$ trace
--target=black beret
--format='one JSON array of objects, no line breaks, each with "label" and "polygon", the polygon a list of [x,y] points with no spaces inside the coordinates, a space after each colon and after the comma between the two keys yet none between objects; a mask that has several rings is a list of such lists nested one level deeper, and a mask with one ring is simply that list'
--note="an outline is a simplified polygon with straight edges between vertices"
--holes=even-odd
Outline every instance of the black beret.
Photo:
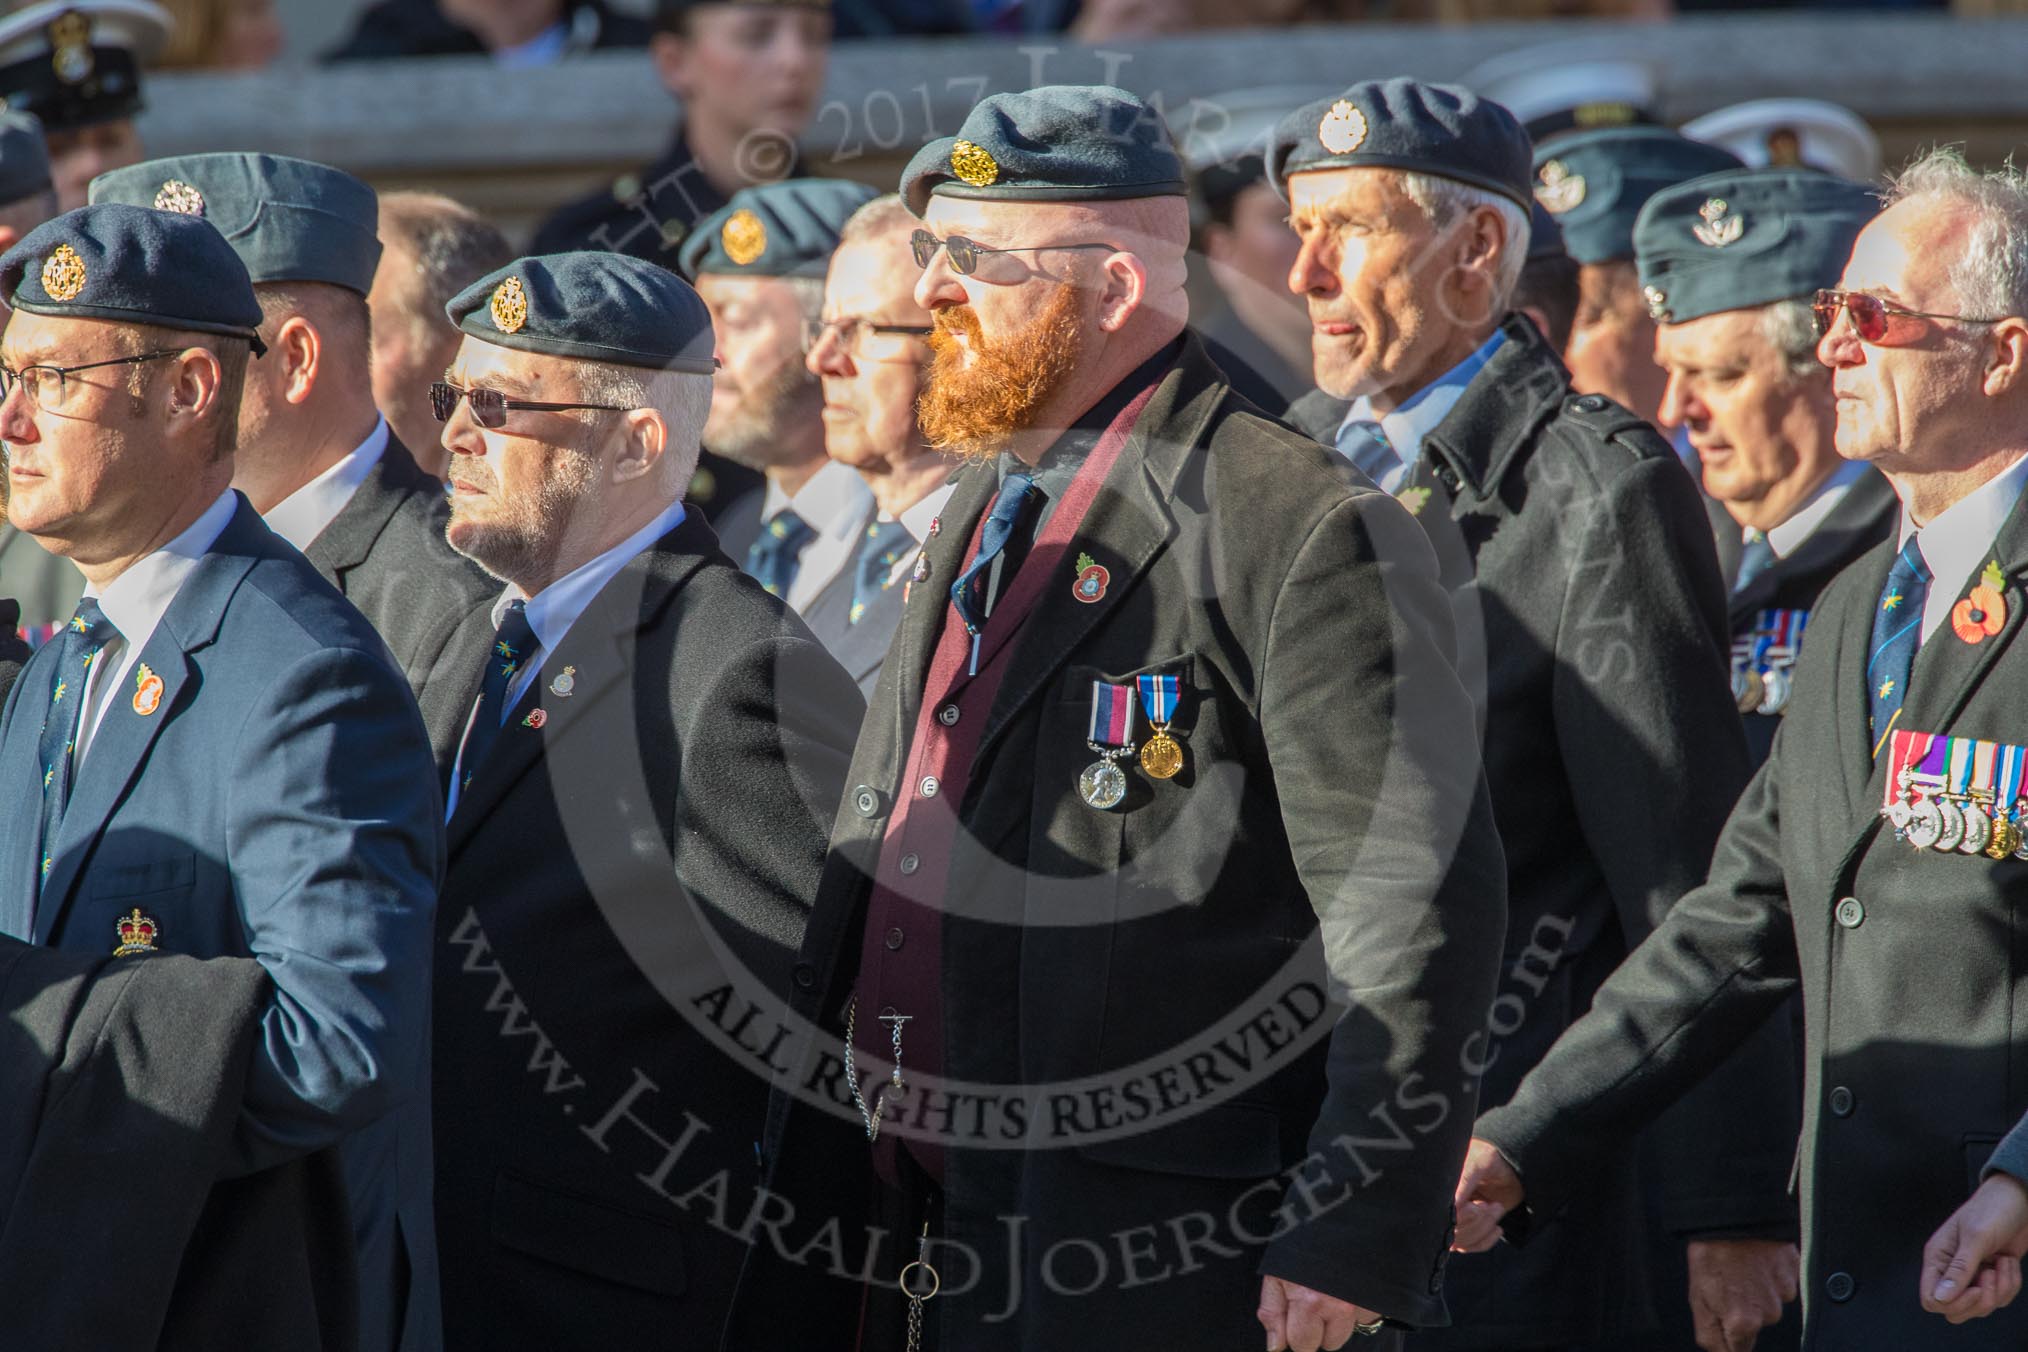
[{"label": "black beret", "polygon": [[1583,265],[1633,258],[1633,228],[1641,206],[1658,190],[1699,176],[1742,167],[1738,158],[1722,148],[1694,141],[1666,128],[1635,126],[1576,133],[1558,140],[1552,148],[1537,153],[1534,164],[1536,200],[1558,219],[1570,256]]},{"label": "black beret", "polygon": [[244,265],[216,229],[202,220],[118,203],[77,208],[38,227],[0,256],[0,291],[14,309],[43,316],[88,318],[248,337],[261,350],[255,332],[264,318]]},{"label": "black beret", "polygon": [[846,221],[867,202],[879,195],[874,188],[845,179],[802,178],[739,189],[723,208],[701,222],[685,241],[677,256],[682,273],[693,280],[701,273],[755,276],[824,278]]},{"label": "black beret", "polygon": [[149,0],[51,0],[25,7],[0,20],[0,97],[13,109],[35,113],[49,129],[64,130],[130,118],[142,109],[140,63],[154,55],[165,43],[174,22],[168,12]]},{"label": "black beret", "polygon": [[1021,92],[994,94],[975,105],[954,137],[935,140],[918,150],[904,170],[899,190],[910,212],[921,217],[932,194],[965,199],[1052,202],[1119,200],[1185,194],[1185,170],[1160,114],[1140,97],[1112,86],[1044,86]]},{"label": "black beret", "polygon": [[1638,271],[1653,317],[1662,322],[1684,322],[1714,313],[1806,297],[1820,288],[1837,286],[1860,229],[1880,211],[1873,189],[1810,169],[1738,169],[1704,176],[1658,191],[1640,212],[1634,232]]},{"label": "black beret", "polygon": [[1405,78],[1358,83],[1336,98],[1319,100],[1284,117],[1272,133],[1266,157],[1270,182],[1286,201],[1288,176],[1298,172],[1356,167],[1383,167],[1438,176],[1506,196],[1525,210],[1529,202],[1531,142],[1511,112],[1461,87],[1429,84]]},{"label": "black beret", "polygon": [[268,154],[215,153],[154,160],[100,174],[90,184],[89,201],[122,203],[202,217],[224,234],[256,283],[311,282],[335,284],[365,295],[370,289],[380,253],[377,195],[366,183],[343,171],[310,161]]},{"label": "black beret", "polygon": [[540,354],[710,375],[715,369],[715,337],[706,305],[688,283],[662,266],[611,251],[584,251],[518,259],[466,288],[446,305],[446,315],[465,333],[491,344]]},{"label": "black beret", "polygon": [[832,10],[831,0],[658,0],[654,10],[656,26],[664,30],[672,30],[679,27],[685,15],[693,9],[718,5],[752,8],[764,7],[777,8],[808,9],[826,13]]},{"label": "black beret", "polygon": [[52,186],[51,170],[42,124],[32,113],[0,111],[0,206],[8,206],[48,191]]},{"label": "black beret", "polygon": [[1530,208],[1530,239],[1525,261],[1532,262],[1569,256],[1565,238],[1556,218],[1537,201]]}]

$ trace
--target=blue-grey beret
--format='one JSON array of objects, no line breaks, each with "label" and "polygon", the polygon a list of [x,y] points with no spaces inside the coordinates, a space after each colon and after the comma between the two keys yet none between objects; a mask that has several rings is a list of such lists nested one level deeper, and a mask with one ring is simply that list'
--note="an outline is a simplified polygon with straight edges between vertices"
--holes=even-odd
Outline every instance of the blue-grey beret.
[{"label": "blue-grey beret", "polygon": [[51,190],[52,178],[43,125],[33,114],[0,110],[0,206],[7,206]]},{"label": "blue-grey beret", "polygon": [[119,204],[79,207],[36,228],[0,256],[0,291],[14,309],[45,316],[87,318],[248,337],[261,350],[255,331],[264,318],[244,265],[216,229],[202,220]]},{"label": "blue-grey beret", "polygon": [[874,188],[844,179],[802,178],[744,188],[734,193],[726,206],[703,221],[684,242],[677,258],[682,272],[693,280],[703,272],[748,276],[795,276],[824,278],[844,224],[858,208],[879,195]]},{"label": "blue-grey beret", "polygon": [[1738,158],[1722,148],[1694,141],[1664,127],[1633,126],[1574,133],[1534,156],[1534,192],[1537,201],[1558,219],[1569,255],[1582,265],[1633,258],[1633,225],[1642,205],[1658,190],[1706,174],[1742,167]]},{"label": "blue-grey beret", "polygon": [[1530,207],[1530,238],[1525,262],[1534,262],[1569,256],[1565,239],[1557,219],[1538,201]]},{"label": "blue-grey beret", "polygon": [[1103,201],[1186,194],[1184,167],[1160,114],[1140,97],[1112,86],[1044,86],[1017,93],[993,94],[975,105],[954,137],[935,140],[918,150],[904,170],[899,190],[909,210],[920,218],[932,194],[967,199],[1022,201]]},{"label": "blue-grey beret", "polygon": [[153,160],[98,175],[89,186],[90,202],[115,202],[201,217],[217,227],[240,256],[255,284],[316,281],[368,293],[381,252],[375,190],[351,174],[319,163],[277,155],[246,153],[214,153]]},{"label": "blue-grey beret", "polygon": [[1859,231],[1881,209],[1876,194],[1866,186],[1807,169],[1738,169],[1704,176],[1658,191],[1641,210],[1634,229],[1637,269],[1653,317],[1662,322],[1684,322],[1714,313],[1806,297],[1820,288],[1837,286]]},{"label": "blue-grey beret", "polygon": [[1525,210],[1529,203],[1531,144],[1522,127],[1506,109],[1463,88],[1396,78],[1358,83],[1335,98],[1319,100],[1284,117],[1271,135],[1266,158],[1269,177],[1278,194],[1287,200],[1287,177],[1298,172],[1356,167],[1389,168],[1438,176],[1506,196]]},{"label": "blue-grey beret", "polygon": [[709,375],[715,370],[715,337],[706,305],[687,282],[660,265],[611,251],[583,251],[522,258],[470,285],[446,305],[446,314],[464,333],[494,345],[547,355]]}]

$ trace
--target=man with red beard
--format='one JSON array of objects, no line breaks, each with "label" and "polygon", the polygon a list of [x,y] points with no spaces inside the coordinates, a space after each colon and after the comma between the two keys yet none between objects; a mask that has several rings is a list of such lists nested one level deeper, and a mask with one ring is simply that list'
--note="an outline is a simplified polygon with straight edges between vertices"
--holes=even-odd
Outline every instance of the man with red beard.
[{"label": "man with red beard", "polygon": [[1340,1347],[1356,1332],[1442,1323],[1447,1191],[1475,1084],[1459,1067],[1492,996],[1504,917],[1502,860],[1477,762],[1470,702],[1450,663],[1451,621],[1427,541],[1401,506],[1344,473],[1319,447],[1241,403],[1186,324],[1187,213],[1181,164],[1153,110],[1118,88],[1049,87],[984,99],[954,137],[921,149],[903,175],[921,303],[935,318],[921,429],[965,464],[911,575],[903,618],[862,732],[796,979],[796,1006],[818,1029],[778,1088],[762,1156],[767,1189],[796,1200],[804,1233],[753,1245],[726,1346],[863,1347],[1039,1352],[1085,1345],[1192,1349]]}]

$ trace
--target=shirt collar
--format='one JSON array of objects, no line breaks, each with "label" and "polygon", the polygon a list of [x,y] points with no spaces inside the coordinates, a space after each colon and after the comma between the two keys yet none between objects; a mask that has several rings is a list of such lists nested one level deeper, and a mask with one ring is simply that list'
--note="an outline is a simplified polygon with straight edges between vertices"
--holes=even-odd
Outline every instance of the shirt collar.
[{"label": "shirt collar", "polygon": [[856,471],[838,461],[827,461],[793,496],[786,494],[771,478],[767,485],[762,514],[762,521],[770,520],[784,509],[792,509],[805,522],[822,534],[850,534],[863,520],[871,500],[871,492]]},{"label": "shirt collar", "polygon": [[1863,475],[1870,472],[1870,467],[1861,461],[1841,461],[1839,468],[1786,520],[1766,532],[1766,537],[1777,558],[1785,558],[1792,554],[1817,530]]},{"label": "shirt collar", "polygon": [[390,438],[389,427],[384,418],[377,418],[374,427],[358,447],[263,514],[269,528],[300,551],[307,550],[345,507],[386,452]]},{"label": "shirt collar", "polygon": [[2028,456],[2023,456],[2006,470],[1959,501],[1918,529],[1903,506],[1897,543],[1904,548],[1908,539],[1919,532],[1919,549],[1930,571],[1933,586],[1949,586],[1953,595],[1984,562],[2028,481]]},{"label": "shirt collar", "polygon": [[1506,340],[1504,331],[1497,327],[1487,340],[1455,366],[1384,415],[1374,415],[1370,397],[1362,394],[1351,402],[1339,430],[1357,422],[1377,422],[1397,456],[1405,463],[1413,463],[1419,455],[1423,439],[1437,428],[1461,398],[1474,377],[1485,367]]},{"label": "shirt collar", "polygon": [[510,583],[492,607],[492,623],[498,628],[514,600],[526,600],[526,617],[544,652],[553,651],[599,593],[631,561],[686,520],[685,505],[679,500],[617,545],[570,572],[530,598],[518,585]]},{"label": "shirt collar", "polygon": [[134,563],[95,595],[102,610],[127,642],[138,647],[144,645],[156,629],[185,582],[228,525],[237,509],[238,495],[228,488],[186,529],[161,548]]},{"label": "shirt collar", "polygon": [[899,513],[897,519],[919,543],[927,540],[931,523],[937,519],[954,491],[955,485],[946,482],[910,507]]}]

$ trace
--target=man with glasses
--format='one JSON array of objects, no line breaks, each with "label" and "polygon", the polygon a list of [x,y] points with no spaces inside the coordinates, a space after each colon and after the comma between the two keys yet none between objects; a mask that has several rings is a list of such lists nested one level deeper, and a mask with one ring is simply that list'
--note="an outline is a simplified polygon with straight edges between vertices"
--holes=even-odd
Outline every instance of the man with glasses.
[{"label": "man with glasses", "polygon": [[[1437,1322],[1460,1113],[1458,1065],[1490,1002],[1503,917],[1499,848],[1474,755],[1471,705],[1448,660],[1451,622],[1427,543],[1400,505],[1347,477],[1317,446],[1245,405],[1184,323],[1189,219],[1181,161],[1154,110],[1119,88],[1058,86],[991,96],[908,164],[900,194],[918,219],[916,301],[934,317],[920,431],[964,465],[909,577],[901,627],[872,699],[813,919],[796,1006],[823,1030],[799,1074],[850,1053],[848,1127],[815,1095],[781,1091],[764,1146],[768,1186],[842,1220],[864,1291],[773,1245],[755,1245],[725,1345],[744,1349],[844,1345],[934,1349],[1117,1347],[1336,1347],[1361,1331]],[[1360,1146],[1382,1116],[1402,1127],[1381,1159]],[[1235,1063],[1205,1050],[1224,1032]]]},{"label": "man with glasses", "polygon": [[[1458,1193],[1461,1247],[1489,1246],[1520,1207],[1546,1218],[1596,1162],[1692,1085],[1799,991],[1806,1008],[1808,1075],[1800,1164],[1806,1345],[1823,1352],[1901,1348],[2018,1349],[2028,1335],[2028,1315],[2017,1308],[1957,1331],[1944,1322],[1993,1312],[2019,1278],[2007,1246],[1967,1245],[1972,1265],[1945,1278],[1946,1261],[1925,1265],[1924,1239],[1978,1189],[2016,1187],[1993,1170],[2020,1167],[2018,1150],[1988,1159],[2024,1114],[2023,968],[2013,943],[2024,876],[2022,773],[2028,700],[2019,633],[2028,614],[2028,516],[2020,506],[2028,459],[2028,185],[2016,170],[1981,174],[1940,150],[1896,177],[1885,210],[1859,233],[1839,289],[1819,297],[1827,324],[1817,354],[1831,368],[1839,454],[1877,467],[1901,499],[1899,531],[1838,576],[1818,599],[1794,694],[1770,755],[1727,824],[1708,883],[1687,897],[1600,990],[1592,1007],[1529,1076],[1509,1104],[1482,1117]],[[1955,1248],[1948,1226],[1933,1256]]]},{"label": "man with glasses", "polygon": [[805,363],[810,326],[822,313],[825,273],[845,220],[876,193],[871,188],[844,180],[800,179],[743,190],[691,235],[680,255],[683,269],[710,309],[721,361],[703,442],[714,452],[765,474],[765,490],[719,514],[716,524],[725,547],[770,593],[786,601],[828,646],[848,628],[853,569],[870,497],[853,469],[826,458],[822,384]]},{"label": "man with glasses", "polygon": [[830,264],[822,319],[811,326],[807,362],[823,383],[826,454],[860,474],[874,498],[849,573],[852,589],[844,630],[829,641],[832,652],[869,698],[902,616],[920,546],[950,495],[953,461],[927,444],[915,411],[929,357],[930,314],[913,296],[922,269],[914,265],[909,241],[917,222],[898,195],[889,194],[863,205],[845,224]]},{"label": "man with glasses", "polygon": [[[1745,719],[1753,763],[1764,762],[1792,691],[1796,663],[1817,597],[1830,579],[1888,535],[1897,509],[1891,485],[1868,465],[1837,454],[1831,372],[1818,360],[1813,295],[1839,278],[1858,232],[1878,211],[1878,196],[1866,187],[1812,171],[1767,169],[1719,172],[1664,189],[1649,199],[1632,233],[1655,331],[1654,360],[1667,377],[1661,403],[1664,423],[1683,429],[1696,455],[1705,493],[1723,507],[1733,528],[1718,543],[1730,590],[1733,690]],[[1725,203],[1724,219],[1739,222],[1737,238],[1715,232],[1707,219],[1711,202]]]},{"label": "man with glasses", "polygon": [[[254,279],[268,354],[247,376],[233,483],[277,533],[298,549],[373,623],[410,679],[441,766],[448,766],[463,723],[462,679],[491,639],[486,611],[496,586],[442,538],[448,512],[441,486],[393,435],[373,399],[368,293],[381,255],[375,191],[348,173],[313,162],[266,154],[218,153],[150,161],[102,175],[91,184],[91,198],[204,218],[224,233]],[[427,1237],[409,1237],[410,1252],[427,1254]]]},{"label": "man with glasses", "polygon": [[434,392],[452,462],[451,543],[508,583],[494,603],[495,644],[469,674],[468,719],[453,785],[434,989],[436,1193],[447,1347],[596,1352],[642,1344],[711,1350],[745,1249],[735,1223],[677,1198],[737,1185],[746,1212],[767,1092],[768,1044],[808,914],[861,705],[857,690],[797,619],[725,558],[708,524],[684,503],[712,393],[714,339],[705,305],[673,272],[621,254],[585,252],[517,261],[463,290],[447,311],[465,336],[452,370]]},{"label": "man with glasses", "polygon": [[429,931],[442,864],[441,802],[425,729],[403,677],[367,621],[232,490],[240,395],[263,315],[243,264],[213,226],[185,215],[97,204],[52,220],[0,257],[0,285],[14,311],[0,345],[0,435],[9,445],[12,520],[83,571],[88,588],[74,615],[22,671],[0,727],[0,784],[11,797],[0,815],[0,932],[80,953],[256,957],[274,984],[241,1124],[235,1171],[248,1172],[327,1148],[340,1147],[359,1247],[360,1294],[371,1346],[385,1346],[410,1306],[434,1302],[427,1269],[398,1261],[397,1214],[409,1245],[428,1244],[428,1196],[411,1194],[430,1146],[407,1109],[427,1092]]},{"label": "man with glasses", "polygon": [[[1485,767],[1505,851],[1510,905],[1503,950],[1510,960],[1482,1047],[1482,1102],[1501,1103],[1625,955],[1705,873],[1719,828],[1748,775],[1744,738],[1726,682],[1723,596],[1707,519],[1690,478],[1648,421],[1599,394],[1577,394],[1558,355],[1510,300],[1530,242],[1534,175],[1527,139],[1510,113],[1461,89],[1406,80],[1363,83],[1284,118],[1269,145],[1268,167],[1303,242],[1290,282],[1308,301],[1319,385],[1351,404],[1336,436],[1338,452],[1413,509],[1434,543],[1454,602],[1463,674],[1479,701]],[[1633,1157],[1599,1159],[1565,1215],[1526,1248],[1454,1262],[1446,1284],[1456,1327],[1411,1337],[1411,1346],[1438,1350],[1619,1348],[1661,1326],[1649,1300],[1646,1213],[1658,1208],[1676,1236],[1693,1296],[1725,1306],[1742,1279],[1785,1260],[1793,1213],[1785,1189],[1794,1136],[1771,1114],[1731,1129],[1735,1101],[1778,1095],[1793,1077],[1793,1056],[1779,1043],[1756,1048],[1653,1134],[1652,1197]]]}]

